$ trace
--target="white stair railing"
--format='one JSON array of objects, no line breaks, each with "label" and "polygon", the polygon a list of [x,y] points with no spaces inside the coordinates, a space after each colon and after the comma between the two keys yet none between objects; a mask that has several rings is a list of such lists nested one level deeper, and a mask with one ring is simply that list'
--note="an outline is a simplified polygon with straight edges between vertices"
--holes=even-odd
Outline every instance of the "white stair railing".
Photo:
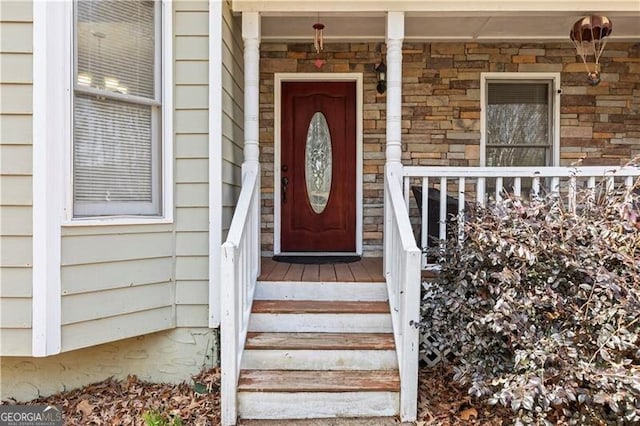
[{"label": "white stair railing", "polygon": [[400,399],[400,417],[403,422],[415,421],[417,414],[417,400],[419,345],[419,336],[417,324],[420,320],[421,258],[421,250],[417,247],[412,231],[407,208],[402,195],[402,165],[387,166],[385,181],[385,204],[384,253],[385,271],[398,360],[401,386]]},{"label": "white stair railing", "polygon": [[[441,240],[446,239],[447,223],[450,215],[462,213],[465,209],[465,203],[473,202],[484,204],[489,197],[499,201],[507,193],[516,197],[542,194],[546,191],[555,193],[564,198],[568,211],[574,211],[576,207],[576,194],[579,188],[595,190],[597,184],[602,184],[605,191],[610,190],[616,185],[624,184],[628,189],[640,175],[640,168],[631,166],[623,167],[598,166],[580,167],[426,167],[407,166],[403,168],[404,184],[403,191],[405,206],[409,208],[412,185],[420,189],[413,194],[419,194],[421,207],[421,216],[418,221],[420,225],[420,247],[428,247],[430,234]],[[430,217],[429,202],[438,204],[435,214]],[[422,268],[429,268],[427,254],[422,257]],[[435,197],[429,197],[430,190]]]},{"label": "white stair railing", "polygon": [[227,426],[235,425],[237,417],[237,390],[242,354],[245,343],[256,283],[260,270],[260,189],[259,180],[260,168],[258,164],[244,164],[243,169],[243,183],[226,241],[222,246],[221,255],[221,307],[222,311],[221,326],[221,405],[222,425]]}]

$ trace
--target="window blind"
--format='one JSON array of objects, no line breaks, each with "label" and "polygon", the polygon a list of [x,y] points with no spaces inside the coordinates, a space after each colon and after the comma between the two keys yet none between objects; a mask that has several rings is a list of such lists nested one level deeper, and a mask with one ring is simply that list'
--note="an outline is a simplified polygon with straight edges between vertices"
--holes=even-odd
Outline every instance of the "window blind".
[{"label": "window blind", "polygon": [[94,96],[78,95],[75,101],[75,142],[74,147],[75,197],[77,201],[135,201],[152,202],[152,169],[153,155],[151,106],[133,104],[111,100],[101,100]]},{"label": "window blind", "polygon": [[155,99],[155,22],[154,18],[155,10],[153,1],[142,1],[82,0],[77,3],[77,84],[108,91]]},{"label": "window blind", "polygon": [[488,84],[488,101],[489,105],[502,104],[548,104],[548,84],[544,83],[494,83],[492,82]]},{"label": "window blind", "polygon": [[76,66],[74,106],[73,176],[74,182],[74,216],[112,215],[155,215],[160,214],[161,176],[161,108],[157,87],[160,65],[157,60],[159,51],[157,32],[158,2],[139,0],[84,0],[76,2]]}]

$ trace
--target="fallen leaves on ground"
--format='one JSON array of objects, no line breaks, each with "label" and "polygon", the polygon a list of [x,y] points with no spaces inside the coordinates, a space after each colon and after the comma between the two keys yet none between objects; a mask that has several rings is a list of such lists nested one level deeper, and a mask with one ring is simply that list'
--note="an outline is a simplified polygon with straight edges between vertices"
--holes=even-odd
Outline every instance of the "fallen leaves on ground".
[{"label": "fallen leaves on ground", "polygon": [[[144,426],[142,415],[148,411],[155,411],[167,416],[179,416],[185,425],[194,426],[220,425],[220,371],[218,367],[203,372],[193,378],[192,383],[172,384],[159,384],[143,382],[133,375],[124,380],[109,379],[77,389],[34,400],[29,404],[47,404],[63,407],[65,425],[125,425]],[[443,367],[431,369],[424,368],[420,370],[417,426],[505,425],[512,423],[510,412],[502,407],[494,407],[481,404],[471,398],[465,388],[453,382],[451,370]]]},{"label": "fallen leaves on ground", "polygon": [[478,417],[478,413],[476,409],[473,407],[471,407],[461,411],[459,415],[462,420],[467,421],[471,420]]},{"label": "fallen leaves on ground", "polygon": [[172,416],[180,417],[184,425],[203,426],[220,425],[220,403],[219,399],[220,373],[219,367],[195,375],[192,383],[170,384],[157,384],[140,381],[136,376],[129,376],[124,380],[109,379],[77,389],[30,401],[29,404],[48,404],[62,407],[65,425],[128,425],[139,426],[144,425],[142,414],[148,411],[155,411],[167,417]]},{"label": "fallen leaves on ground", "polygon": [[453,374],[450,368],[440,366],[436,368],[422,368],[420,371],[418,403],[418,418],[417,425],[424,426],[440,426],[485,425],[497,426],[511,424],[513,423],[512,415],[506,408],[499,406],[490,406],[474,400],[467,392],[467,388],[459,385],[453,381]]}]

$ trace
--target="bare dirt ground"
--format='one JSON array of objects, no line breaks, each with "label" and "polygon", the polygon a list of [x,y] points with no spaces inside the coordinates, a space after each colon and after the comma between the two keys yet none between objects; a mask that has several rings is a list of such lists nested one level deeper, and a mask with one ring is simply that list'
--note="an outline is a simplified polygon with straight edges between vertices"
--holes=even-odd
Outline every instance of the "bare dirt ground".
[{"label": "bare dirt ground", "polygon": [[[194,376],[192,382],[177,385],[145,383],[130,375],[126,380],[109,379],[77,389],[30,401],[29,404],[47,404],[61,406],[64,413],[65,425],[145,425],[142,414],[153,411],[167,418],[180,417],[183,425],[204,426],[220,424],[220,401],[219,396],[220,372],[217,367]],[[450,371],[444,368],[420,370],[418,412],[417,426],[499,425],[512,423],[509,411],[499,407],[492,407],[477,403],[466,393],[466,389],[457,386],[453,383]],[[396,418],[372,418],[368,419],[319,419],[288,421],[243,421],[239,425],[250,426],[273,426],[285,424],[289,426],[382,426],[403,424]],[[174,425],[169,421],[168,426]]]}]

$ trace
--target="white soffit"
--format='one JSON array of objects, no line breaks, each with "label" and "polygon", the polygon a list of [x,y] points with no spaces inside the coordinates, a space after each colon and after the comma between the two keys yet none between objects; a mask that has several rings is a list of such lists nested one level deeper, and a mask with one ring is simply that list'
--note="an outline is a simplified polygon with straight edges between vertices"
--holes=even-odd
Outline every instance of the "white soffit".
[{"label": "white soffit", "polygon": [[[477,35],[477,40],[487,40],[522,39],[546,41],[569,41],[569,32],[576,20],[580,19],[583,15],[575,16],[533,16],[529,17],[515,16],[499,16],[489,18]],[[616,14],[606,14],[613,23],[613,32],[609,40],[636,40],[640,38],[640,16],[623,16]]]},{"label": "white soffit", "polygon": [[385,27],[386,19],[385,14],[375,17],[325,15],[317,16],[262,16],[262,40],[294,41],[299,40],[304,41],[313,40],[313,24],[319,21],[325,24],[324,39],[328,41],[357,40],[383,40],[385,36]]},{"label": "white soffit", "polygon": [[[525,16],[521,14],[515,16],[511,13],[477,13],[472,16],[456,13],[426,14],[422,12],[406,13],[405,26],[405,41],[484,41],[488,42],[511,41],[546,42],[569,42],[569,31],[574,22],[589,12],[566,13],[532,13]],[[385,15],[372,13],[347,15],[332,13],[319,14],[319,19],[325,26],[324,36],[326,41],[382,41],[385,37]],[[262,16],[262,40],[267,41],[306,41],[312,39],[312,26],[318,19],[318,14],[303,14],[297,13],[277,16],[270,14]],[[605,13],[613,22],[613,32],[610,41],[640,41],[640,11],[637,13],[623,12]]]},{"label": "white soffit", "polygon": [[232,0],[232,7],[235,12],[245,12],[251,11],[263,13],[300,12],[377,12],[395,11],[416,12],[461,12],[465,13],[484,12],[573,12],[606,10],[612,12],[640,12],[640,6],[637,0],[390,0],[384,1],[376,0],[249,0]]}]

